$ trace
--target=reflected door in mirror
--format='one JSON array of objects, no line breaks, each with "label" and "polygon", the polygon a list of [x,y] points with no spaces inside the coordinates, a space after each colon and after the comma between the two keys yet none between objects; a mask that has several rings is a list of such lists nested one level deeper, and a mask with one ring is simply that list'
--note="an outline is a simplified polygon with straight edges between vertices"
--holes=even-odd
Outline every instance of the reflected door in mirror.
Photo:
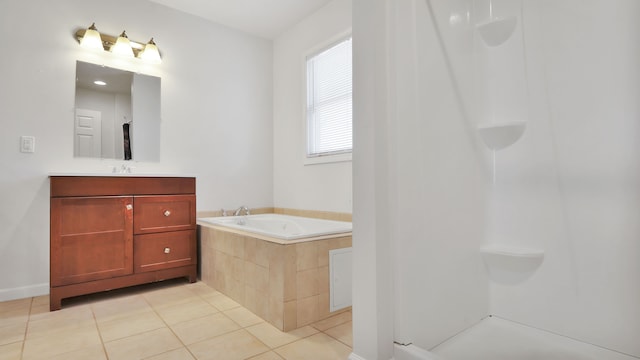
[{"label": "reflected door in mirror", "polygon": [[98,111],[77,108],[75,114],[74,155],[78,157],[102,157],[102,140],[102,130],[101,113]]}]

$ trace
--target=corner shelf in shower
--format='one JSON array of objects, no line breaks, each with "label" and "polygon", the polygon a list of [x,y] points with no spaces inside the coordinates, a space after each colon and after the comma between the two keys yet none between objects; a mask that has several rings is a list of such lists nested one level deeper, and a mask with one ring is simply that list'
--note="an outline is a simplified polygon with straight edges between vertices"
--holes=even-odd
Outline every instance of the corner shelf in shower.
[{"label": "corner shelf in shower", "polygon": [[544,258],[544,251],[540,249],[527,248],[510,246],[498,244],[491,244],[481,247],[480,251],[486,264],[490,267],[494,267],[498,269],[521,273],[534,271],[541,264]]},{"label": "corner shelf in shower", "polygon": [[526,121],[511,121],[509,122],[502,122],[483,124],[478,126],[479,133],[483,141],[490,150],[500,150],[516,142],[522,135],[526,127]]},{"label": "corner shelf in shower", "polygon": [[515,30],[517,23],[517,16],[511,16],[504,18],[498,18],[482,23],[476,25],[476,29],[487,46],[493,47],[501,45],[509,39]]}]

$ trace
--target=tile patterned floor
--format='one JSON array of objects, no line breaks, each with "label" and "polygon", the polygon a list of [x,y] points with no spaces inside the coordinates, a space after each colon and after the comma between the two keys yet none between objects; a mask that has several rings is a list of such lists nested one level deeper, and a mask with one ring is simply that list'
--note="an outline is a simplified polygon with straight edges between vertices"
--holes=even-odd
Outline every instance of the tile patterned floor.
[{"label": "tile patterned floor", "polygon": [[231,299],[202,283],[188,284],[183,281],[169,281],[160,283],[69,299],[60,311],[49,312],[48,296],[0,302],[0,360],[11,359],[83,359],[147,359],[160,360],[203,359],[306,360],[332,360],[347,359],[351,351],[352,343],[351,312],[345,312],[319,322],[284,334]]}]

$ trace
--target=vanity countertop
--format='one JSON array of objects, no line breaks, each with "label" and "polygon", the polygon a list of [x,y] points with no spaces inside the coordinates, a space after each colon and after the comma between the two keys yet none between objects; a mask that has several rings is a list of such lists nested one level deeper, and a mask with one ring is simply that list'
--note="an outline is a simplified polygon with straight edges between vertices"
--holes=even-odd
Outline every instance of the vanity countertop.
[{"label": "vanity countertop", "polygon": [[152,173],[107,173],[109,172],[101,173],[88,173],[66,172],[51,172],[47,175],[50,177],[171,177],[175,178],[180,177],[196,177],[196,174],[184,174]]}]

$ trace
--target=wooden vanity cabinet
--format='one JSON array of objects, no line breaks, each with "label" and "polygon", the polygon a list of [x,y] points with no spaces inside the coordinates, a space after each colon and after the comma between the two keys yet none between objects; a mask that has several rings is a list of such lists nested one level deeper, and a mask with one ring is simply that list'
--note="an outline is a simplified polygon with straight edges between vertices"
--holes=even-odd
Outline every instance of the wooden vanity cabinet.
[{"label": "wooden vanity cabinet", "polygon": [[50,239],[50,307],[51,311],[61,309],[61,300],[64,298],[179,277],[187,277],[191,283],[196,281],[197,254],[196,241],[195,178],[181,177],[117,177],[51,176]]}]

